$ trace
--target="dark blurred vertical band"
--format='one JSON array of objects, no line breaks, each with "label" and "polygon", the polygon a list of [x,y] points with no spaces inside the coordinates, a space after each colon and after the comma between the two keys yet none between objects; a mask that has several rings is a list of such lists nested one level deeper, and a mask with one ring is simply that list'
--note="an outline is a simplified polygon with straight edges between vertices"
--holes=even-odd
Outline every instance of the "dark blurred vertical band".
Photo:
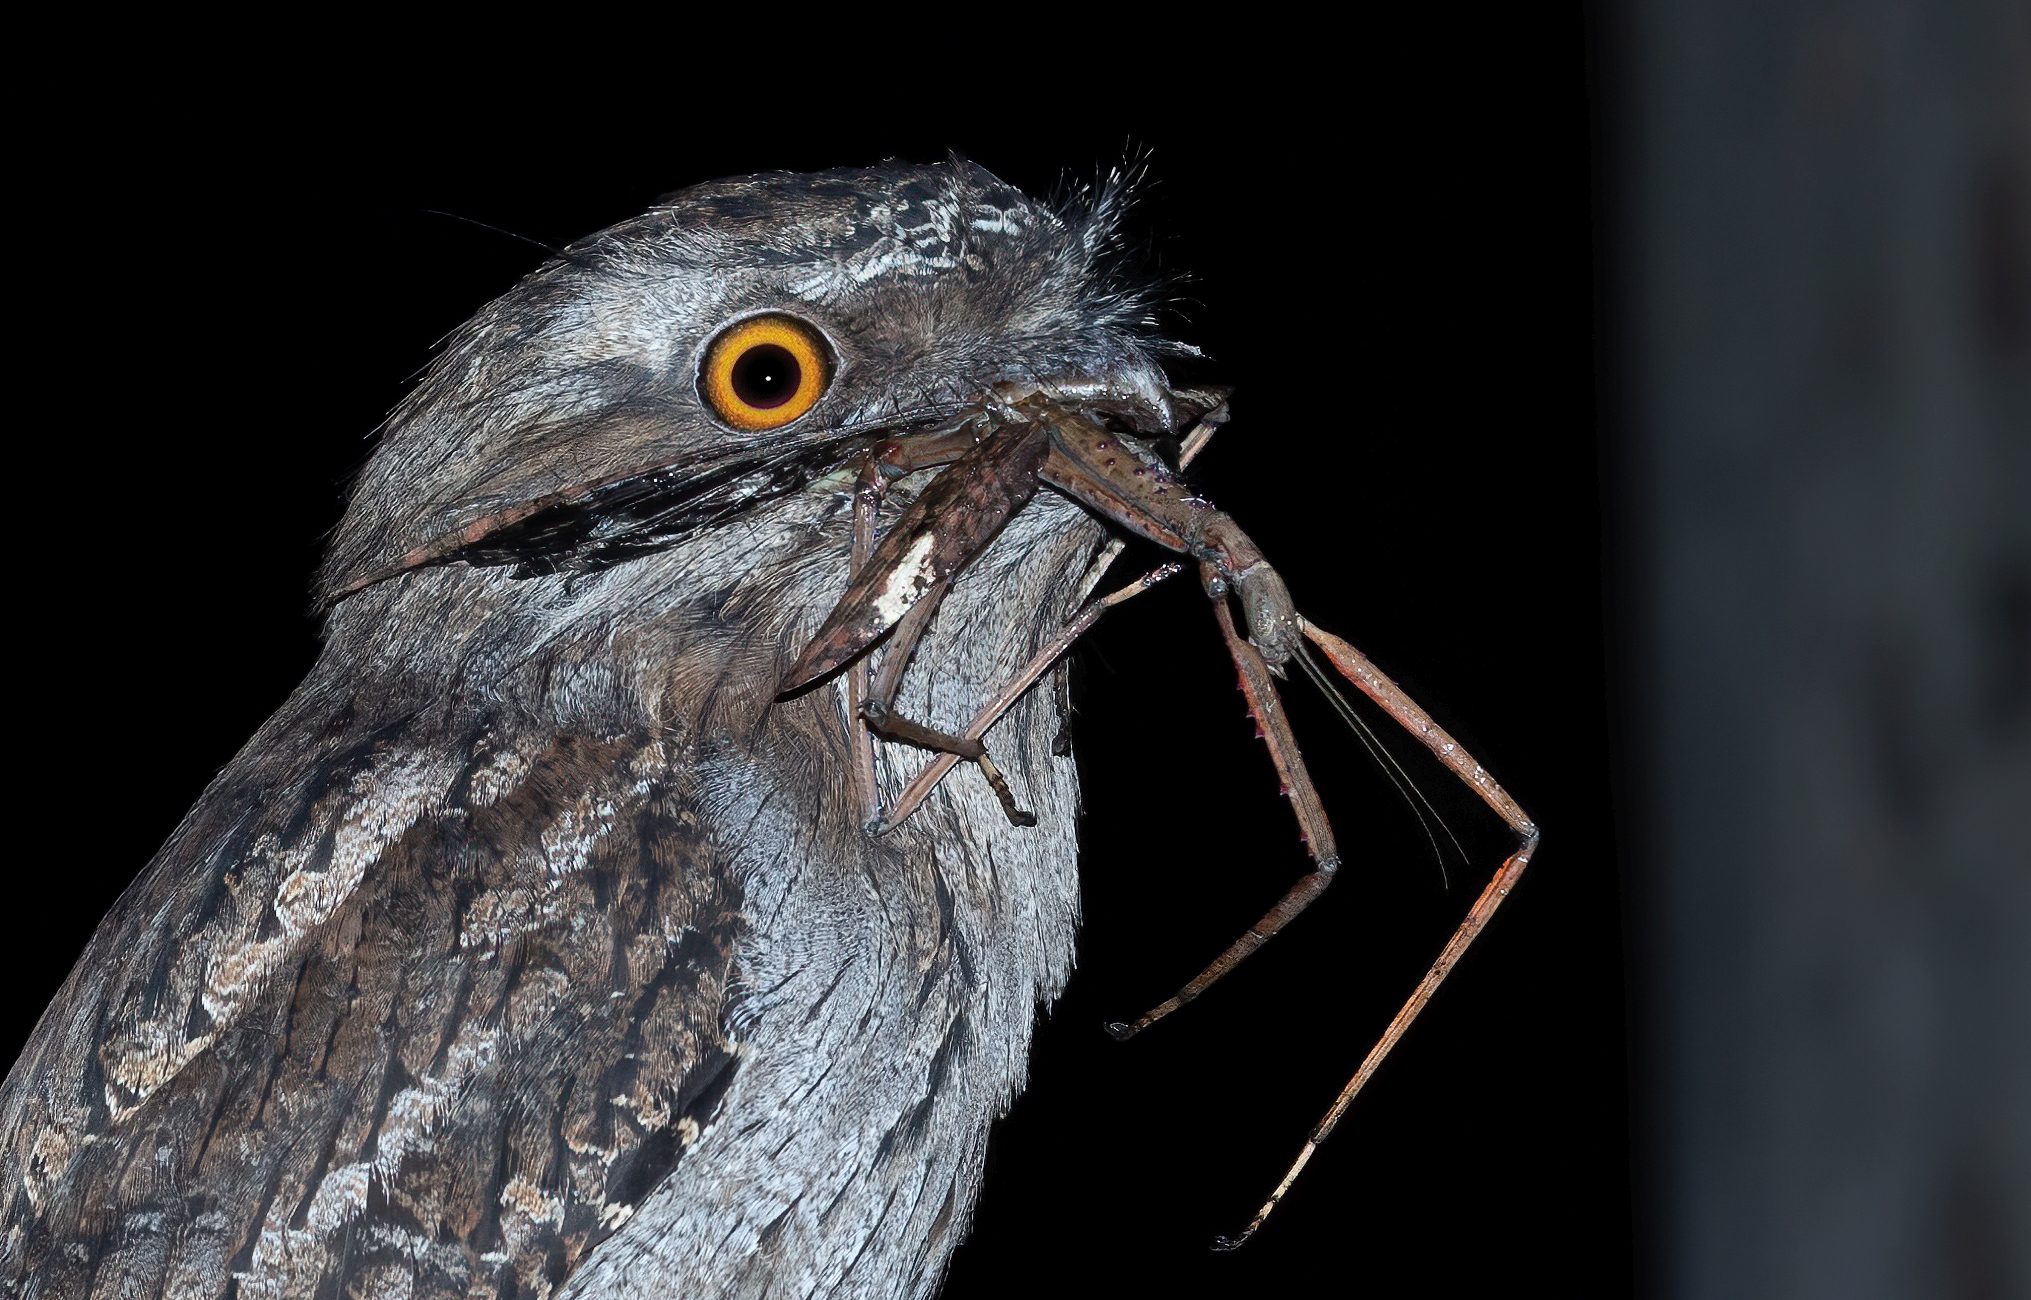
[{"label": "dark blurred vertical band", "polygon": [[1612,158],[1603,205],[1611,217],[1611,493],[1625,548],[1617,570],[1626,623],[1623,748],[1638,961],[1647,1241],[1660,1291],[1682,1297],[2031,1296],[2031,549],[2031,7],[2008,0],[1854,4],[1642,1],[1597,15],[1597,111]]}]

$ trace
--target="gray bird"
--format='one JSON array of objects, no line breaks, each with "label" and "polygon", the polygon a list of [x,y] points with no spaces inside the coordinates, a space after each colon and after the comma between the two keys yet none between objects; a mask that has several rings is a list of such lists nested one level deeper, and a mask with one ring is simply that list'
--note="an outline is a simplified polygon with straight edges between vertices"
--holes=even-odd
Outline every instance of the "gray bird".
[{"label": "gray bird", "polygon": [[[843,675],[778,699],[854,577],[856,493],[886,484],[879,520],[889,530],[932,474],[858,470],[898,431],[1022,428],[1021,395],[1041,391],[1149,435],[1205,408],[1167,386],[1142,300],[1112,275],[1113,191],[1052,208],[957,163],[737,179],[695,187],[566,250],[463,326],[384,430],[320,572],[325,647],[305,681],[225,769],[102,924],[8,1075],[0,1102],[0,1291],[25,1297],[924,1296],[933,1292],[973,1210],[989,1129],[1022,1084],[1034,1015],[1067,981],[1077,922],[1075,766],[1052,747],[1063,720],[1051,690],[1025,694],[989,738],[1026,825],[979,765],[958,768],[902,825],[871,835]],[[1049,490],[992,509],[949,501],[927,527],[962,531],[964,574],[891,564],[821,668],[831,672],[901,621],[920,637],[891,709],[933,733],[954,733],[1064,624],[1106,530],[1085,505]],[[877,812],[929,756],[883,741],[874,778]]]}]

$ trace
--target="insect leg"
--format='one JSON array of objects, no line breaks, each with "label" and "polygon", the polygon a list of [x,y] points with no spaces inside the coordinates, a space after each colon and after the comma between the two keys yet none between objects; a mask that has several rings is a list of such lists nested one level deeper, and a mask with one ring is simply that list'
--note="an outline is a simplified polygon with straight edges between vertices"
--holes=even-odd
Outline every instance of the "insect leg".
[{"label": "insect leg", "polygon": [[[867,697],[859,706],[860,716],[876,733],[893,740],[939,751],[944,758],[973,760],[979,767],[1013,825],[1035,826],[1036,815],[1020,808],[1004,775],[993,762],[979,738],[953,735],[898,715],[892,710],[904,673],[932,617],[951,587],[949,578],[932,585],[896,626],[882,666]],[[872,823],[876,834],[887,828],[887,822]]]},{"label": "insect leg", "polygon": [[[964,432],[939,435],[921,435],[905,439],[888,439],[870,448],[859,472],[854,492],[849,567],[849,578],[859,577],[872,558],[880,508],[889,483],[921,469],[946,465],[962,456],[973,444]],[[872,825],[880,815],[873,735],[862,713],[862,702],[871,696],[869,659],[864,654],[854,660],[844,675],[851,755],[850,777],[863,826]]]},{"label": "insect leg", "polygon": [[1051,750],[1054,756],[1064,758],[1072,756],[1071,724],[1075,706],[1072,698],[1070,676],[1067,663],[1061,660],[1055,665],[1053,673],[1053,693],[1060,724],[1053,736]]},{"label": "insect leg", "polygon": [[1435,960],[1302,1146],[1293,1163],[1249,1224],[1236,1236],[1217,1239],[1215,1249],[1234,1249],[1250,1238],[1266,1221],[1319,1146],[1333,1130],[1353,1101],[1517,883],[1539,844],[1539,828],[1487,771],[1409,697],[1350,644],[1300,618],[1301,632],[1324,652],[1336,670],[1450,767],[1518,836],[1518,847],[1504,860]]},{"label": "insect leg", "polygon": [[1300,833],[1315,864],[1313,870],[1293,884],[1283,897],[1259,920],[1174,995],[1133,1021],[1109,1023],[1107,1031],[1123,1042],[1199,996],[1298,915],[1329,886],[1341,863],[1324,808],[1310,779],[1274,687],[1269,664],[1251,642],[1240,635],[1227,604],[1228,587],[1211,563],[1201,563],[1202,580],[1213,600],[1214,616],[1239,674],[1240,685],[1299,824]]},{"label": "insect leg", "polygon": [[[863,826],[874,824],[879,814],[873,735],[861,713],[862,703],[870,696],[870,670],[867,656],[860,657],[849,667],[845,680],[851,761],[850,774]],[[860,474],[854,495],[849,574],[857,577],[873,551],[874,532],[887,478],[877,457],[870,456]]]},{"label": "insect leg", "polygon": [[1032,424],[1015,423],[995,426],[931,482],[875,546],[866,565],[854,577],[813,638],[778,683],[778,695],[797,692],[850,663],[889,632],[933,586],[962,570],[1034,495],[1049,441],[1046,431]]},{"label": "insect leg", "polygon": [[[978,713],[962,734],[978,740],[1105,612],[1182,571],[1181,562],[1163,564],[1104,597],[1087,602]],[[883,833],[907,819],[959,761],[959,757],[948,752],[932,762],[910,782],[875,832]],[[1226,420],[1225,391],[1208,390],[1186,394],[1204,411],[1184,440],[1179,462],[1181,467],[1191,464]],[[1115,537],[1102,547],[1074,588],[1076,600],[1085,600],[1125,549],[1125,542]],[[1057,678],[1061,715],[1070,718],[1069,685],[1061,671]],[[1062,729],[1052,748],[1062,756],[1070,753],[1069,737]]]},{"label": "insect leg", "polygon": [[[1182,571],[1182,563],[1170,561],[1106,596],[1088,602],[1060,631],[1041,647],[1024,668],[989,700],[964,730],[961,738],[977,742],[1000,717],[1035,684],[1039,677],[1110,608],[1116,606]],[[877,834],[892,829],[913,813],[964,755],[948,751],[934,760],[910,782],[876,830]]]}]

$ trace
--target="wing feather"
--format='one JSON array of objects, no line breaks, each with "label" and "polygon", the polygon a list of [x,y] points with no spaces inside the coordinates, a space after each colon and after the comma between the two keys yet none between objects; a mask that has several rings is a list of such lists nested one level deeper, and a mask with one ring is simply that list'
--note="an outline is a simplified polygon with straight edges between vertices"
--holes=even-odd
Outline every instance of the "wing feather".
[{"label": "wing feather", "polygon": [[0,1094],[0,1290],[27,1296],[221,1296],[453,1296],[546,1296],[667,1177],[710,1120],[738,1059],[721,1017],[740,923],[735,889],[687,802],[687,777],[668,744],[647,735],[553,735],[439,706],[366,727],[349,716],[307,727],[301,699],[228,768],[106,921],[35,1032]]}]

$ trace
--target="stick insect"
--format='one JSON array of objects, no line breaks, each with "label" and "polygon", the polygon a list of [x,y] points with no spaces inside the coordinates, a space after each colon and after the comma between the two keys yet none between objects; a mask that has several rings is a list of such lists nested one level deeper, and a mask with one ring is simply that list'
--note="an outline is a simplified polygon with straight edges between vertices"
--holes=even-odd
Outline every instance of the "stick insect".
[{"label": "stick insect", "polygon": [[[954,428],[891,438],[870,449],[859,471],[854,504],[852,579],[843,595],[778,687],[782,695],[800,691],[843,670],[855,759],[852,783],[872,834],[900,826],[960,761],[976,763],[1015,825],[1034,823],[986,748],[991,728],[1105,612],[1194,566],[1249,707],[1292,808],[1313,866],[1270,909],[1176,992],[1135,1019],[1107,1026],[1117,1041],[1131,1039],[1199,996],[1294,919],[1330,886],[1341,860],[1321,801],[1303,761],[1274,684],[1293,660],[1331,692],[1311,650],[1438,758],[1510,827],[1517,840],[1438,955],[1306,1138],[1291,1164],[1245,1228],[1215,1241],[1217,1250],[1234,1250],[1259,1231],[1354,1100],[1515,886],[1540,842],[1537,826],[1483,766],[1354,646],[1299,614],[1281,577],[1232,518],[1193,492],[1149,444],[1108,424],[1105,393],[1002,389]],[[1043,485],[1061,492],[1106,520],[1181,556],[1104,595],[1086,599],[1055,636],[956,733],[934,730],[893,711],[904,670],[940,602],[965,567]],[[913,744],[935,754],[889,808],[877,807],[874,738]],[[1172,397],[1196,422],[1180,447],[1178,470],[1189,464],[1228,416],[1224,392],[1186,389]],[[928,468],[941,471],[878,540],[876,526],[884,485]],[[1119,539],[1105,545],[1078,589],[1090,595],[1122,550]],[[871,670],[867,651],[886,638],[891,644],[878,673]],[[1244,636],[1230,607],[1238,601],[1247,628]]]}]

